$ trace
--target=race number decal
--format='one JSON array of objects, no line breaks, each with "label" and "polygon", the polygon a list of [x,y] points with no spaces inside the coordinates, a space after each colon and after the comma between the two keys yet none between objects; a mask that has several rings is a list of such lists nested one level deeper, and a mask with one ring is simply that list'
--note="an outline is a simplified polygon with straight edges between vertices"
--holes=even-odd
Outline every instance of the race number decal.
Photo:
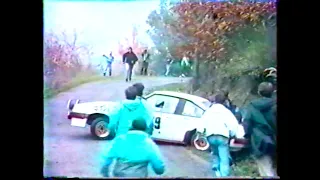
[{"label": "race number decal", "polygon": [[156,129],[160,129],[160,125],[161,119],[160,117],[157,117],[156,116],[155,121],[154,125],[155,123],[154,128]]},{"label": "race number decal", "polygon": [[107,107],[108,106],[103,105],[101,106],[95,106],[94,109],[95,111],[104,112],[108,110]]}]

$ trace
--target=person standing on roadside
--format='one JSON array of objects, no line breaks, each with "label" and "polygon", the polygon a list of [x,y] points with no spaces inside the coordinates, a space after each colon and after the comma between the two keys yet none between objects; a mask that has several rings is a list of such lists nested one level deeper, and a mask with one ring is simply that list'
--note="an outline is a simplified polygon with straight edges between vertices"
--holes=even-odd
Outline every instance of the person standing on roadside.
[{"label": "person standing on roadside", "polygon": [[247,107],[247,113],[244,117],[243,125],[245,130],[245,137],[249,139],[251,144],[252,151],[259,169],[260,176],[277,176],[277,174],[274,167],[273,168],[276,152],[276,137],[277,133],[276,122],[277,107],[276,98],[272,97],[274,90],[273,85],[269,82],[261,82],[258,87],[258,93],[261,97],[255,100],[251,101]]},{"label": "person standing on roadside", "polygon": [[143,75],[147,76],[148,67],[149,65],[150,55],[146,49],[145,49],[143,53],[142,54],[142,64],[141,73],[140,71],[141,75]]},{"label": "person standing on roadside", "polygon": [[230,161],[229,140],[234,137],[236,137],[238,132],[239,124],[236,118],[229,109],[226,108],[223,104],[227,98],[222,94],[217,94],[214,98],[214,102],[208,110],[206,110],[202,117],[204,123],[202,128],[196,129],[200,132],[203,132],[209,142],[213,158],[212,169],[214,173],[214,177],[226,177],[230,175]]},{"label": "person standing on roadside", "polygon": [[112,74],[112,64],[114,60],[114,58],[112,54],[112,52],[110,52],[109,56],[103,55],[104,58],[106,58],[106,66],[107,64],[104,74],[105,77],[106,75],[106,74],[108,71],[109,69],[109,76],[113,75]]},{"label": "person standing on roadside", "polygon": [[112,172],[114,177],[144,178],[148,177],[148,165],[150,164],[154,172],[159,175],[163,174],[165,170],[165,165],[159,148],[149,136],[145,132],[147,128],[146,121],[143,119],[135,119],[132,123],[131,128],[127,133],[117,137],[112,141],[111,147],[107,153],[105,157],[105,163],[101,170],[101,174],[105,177],[109,177],[109,168],[114,159],[116,162],[114,168]]},{"label": "person standing on roadside", "polygon": [[127,52],[124,54],[123,55],[123,64],[127,65],[126,66],[126,82],[131,81],[132,73],[133,68],[138,59],[135,53],[133,52],[131,47],[129,47]]},{"label": "person standing on roadside", "polygon": [[173,60],[172,58],[169,54],[166,58],[166,69],[165,76],[168,76],[170,72],[171,64],[172,66]]}]

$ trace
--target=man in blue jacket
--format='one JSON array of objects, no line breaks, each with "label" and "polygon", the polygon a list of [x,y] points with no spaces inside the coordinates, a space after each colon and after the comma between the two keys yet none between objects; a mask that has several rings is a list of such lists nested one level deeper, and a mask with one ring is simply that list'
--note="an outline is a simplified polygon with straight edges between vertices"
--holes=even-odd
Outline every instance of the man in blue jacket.
[{"label": "man in blue jacket", "polygon": [[125,91],[126,100],[121,101],[118,106],[114,110],[114,111],[110,113],[110,122],[109,126],[108,126],[111,131],[116,132],[116,136],[127,133],[131,127],[133,119],[143,119],[147,122],[152,118],[148,112],[143,102],[138,98],[136,98],[137,94],[137,90],[134,86],[129,86]]},{"label": "man in blue jacket", "polygon": [[145,87],[144,86],[142,83],[136,83],[132,86],[135,87],[137,91],[137,96],[136,98],[140,100],[143,104],[145,107],[147,111],[145,113],[147,120],[146,118],[147,128],[147,133],[150,135],[152,135],[153,129],[153,124],[154,114],[153,116],[154,111],[152,106],[143,98],[143,92]]},{"label": "man in blue jacket", "polygon": [[101,171],[102,175],[105,177],[109,177],[109,168],[114,159],[116,162],[113,171],[113,177],[127,177],[144,178],[148,177],[148,165],[150,164],[155,173],[159,175],[163,174],[165,170],[165,166],[159,149],[158,147],[148,135],[145,131],[146,131],[146,123],[144,119],[135,119],[132,124],[132,127],[128,133],[119,136],[114,139],[108,152],[106,156],[106,161]]}]

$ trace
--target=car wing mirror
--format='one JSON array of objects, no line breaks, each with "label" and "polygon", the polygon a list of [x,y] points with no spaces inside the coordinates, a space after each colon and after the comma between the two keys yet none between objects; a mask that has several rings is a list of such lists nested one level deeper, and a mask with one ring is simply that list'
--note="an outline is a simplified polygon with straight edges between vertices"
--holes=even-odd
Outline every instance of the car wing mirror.
[{"label": "car wing mirror", "polygon": [[156,103],[155,107],[158,108],[163,108],[164,104],[164,101],[163,101],[159,103]]}]

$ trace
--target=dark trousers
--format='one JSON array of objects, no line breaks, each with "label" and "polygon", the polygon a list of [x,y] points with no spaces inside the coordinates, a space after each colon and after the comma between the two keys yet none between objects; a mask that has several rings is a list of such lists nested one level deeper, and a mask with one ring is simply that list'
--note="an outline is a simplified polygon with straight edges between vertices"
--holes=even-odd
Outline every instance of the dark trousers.
[{"label": "dark trousers", "polygon": [[127,69],[126,76],[126,81],[129,81],[127,80],[131,81],[133,66],[134,65],[129,65],[129,68]]},{"label": "dark trousers", "polygon": [[143,62],[142,65],[141,71],[141,75],[147,75],[148,65],[150,63],[146,62]]}]

